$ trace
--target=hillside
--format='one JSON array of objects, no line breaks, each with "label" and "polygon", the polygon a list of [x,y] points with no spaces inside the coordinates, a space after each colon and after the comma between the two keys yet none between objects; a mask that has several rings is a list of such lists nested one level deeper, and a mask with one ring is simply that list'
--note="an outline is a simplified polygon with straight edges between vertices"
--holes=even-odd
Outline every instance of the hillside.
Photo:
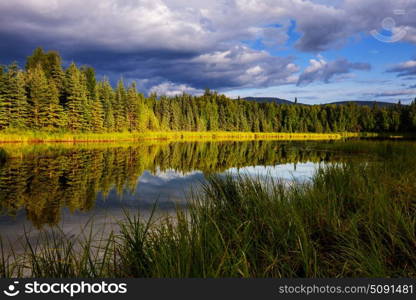
[{"label": "hillside", "polygon": [[279,104],[295,104],[294,102],[287,100],[279,98],[273,97],[246,97],[245,100],[251,101],[255,101],[260,103],[273,102]]},{"label": "hillside", "polygon": [[329,104],[344,105],[345,105],[349,103],[354,103],[361,106],[371,106],[376,105],[380,107],[387,107],[397,104],[395,103],[386,102],[374,101],[342,101],[338,102],[333,102]]},{"label": "hillside", "polygon": [[[349,103],[354,103],[360,106],[368,106],[373,107],[371,106],[376,105],[379,107],[387,107],[397,104],[395,103],[376,101],[340,101],[338,102],[334,102],[322,104],[322,105],[329,104],[342,105],[346,105]],[[296,103],[292,101],[286,100],[281,98],[273,97],[246,97],[245,100],[251,101],[255,101],[260,103],[273,102],[279,104],[285,104],[292,105],[296,104],[309,105],[309,104],[300,103]]]}]

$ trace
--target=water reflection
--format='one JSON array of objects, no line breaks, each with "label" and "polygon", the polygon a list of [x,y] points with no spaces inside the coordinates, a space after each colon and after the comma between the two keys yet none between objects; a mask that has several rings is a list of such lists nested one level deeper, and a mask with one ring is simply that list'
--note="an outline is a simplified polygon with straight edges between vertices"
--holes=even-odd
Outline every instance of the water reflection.
[{"label": "water reflection", "polygon": [[287,143],[267,141],[244,142],[169,143],[165,142],[115,145],[111,144],[65,145],[39,145],[22,147],[15,145],[2,146],[0,150],[0,225],[3,229],[14,224],[28,222],[37,228],[59,224],[64,218],[68,219],[95,214],[116,215],[122,214],[121,207],[140,208],[150,208],[157,199],[160,209],[170,209],[176,206],[185,204],[184,195],[189,188],[202,181],[205,174],[242,171],[251,174],[270,175],[286,179],[297,178],[305,181],[313,172],[319,163],[332,161],[341,159],[332,153],[314,150],[313,143]]}]

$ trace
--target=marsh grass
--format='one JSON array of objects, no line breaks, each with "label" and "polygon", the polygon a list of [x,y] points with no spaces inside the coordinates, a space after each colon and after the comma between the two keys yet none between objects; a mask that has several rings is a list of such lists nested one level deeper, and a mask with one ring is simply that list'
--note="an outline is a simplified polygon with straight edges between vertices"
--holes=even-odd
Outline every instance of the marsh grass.
[{"label": "marsh grass", "polygon": [[304,133],[262,132],[247,132],[217,131],[195,132],[187,131],[139,132],[124,132],[102,133],[78,133],[63,131],[33,131],[25,130],[9,129],[0,132],[0,143],[37,143],[64,142],[68,143],[79,142],[106,142],[129,141],[154,140],[159,140],[180,141],[184,140],[189,141],[203,141],[218,140],[222,141],[231,140],[255,140],[260,139],[283,140],[336,140],[345,137],[355,137],[362,134],[354,133]]},{"label": "marsh grass", "polygon": [[[24,255],[14,255],[12,260],[3,250],[0,266],[0,275],[6,277],[23,275],[33,277],[303,277],[416,277],[416,168],[415,147],[400,143],[394,147],[386,143],[381,145],[376,152],[378,159],[370,162],[340,163],[321,167],[309,182],[285,182],[269,178],[252,177],[241,175],[210,176],[203,185],[202,192],[194,195],[187,210],[177,209],[176,218],[166,218],[155,222],[154,218],[143,218],[139,215],[126,214],[126,220],[121,223],[119,232],[97,237],[87,234],[77,243],[61,234],[45,236],[39,244],[34,244],[28,237]],[[374,152],[375,148],[364,149],[365,142],[350,147],[348,151],[365,151]]]}]

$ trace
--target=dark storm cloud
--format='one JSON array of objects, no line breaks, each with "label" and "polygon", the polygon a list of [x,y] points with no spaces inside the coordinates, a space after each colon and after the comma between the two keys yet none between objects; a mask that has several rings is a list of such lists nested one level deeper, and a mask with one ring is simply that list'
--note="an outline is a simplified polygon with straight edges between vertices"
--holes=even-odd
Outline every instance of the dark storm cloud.
[{"label": "dark storm cloud", "polygon": [[[194,0],[195,9],[184,8],[179,1],[146,0],[134,1],[123,1],[107,0],[97,1],[65,0],[57,1],[35,0],[30,2],[17,0],[13,2],[0,3],[0,40],[5,41],[0,48],[1,63],[8,63],[14,60],[19,60],[23,66],[25,57],[37,46],[42,46],[47,49],[60,51],[67,66],[72,61],[93,66],[99,74],[109,77],[113,82],[121,76],[127,80],[137,80],[144,89],[149,90],[154,86],[161,88],[165,82],[172,86],[176,84],[196,89],[208,87],[218,89],[237,87],[261,87],[288,83],[293,80],[293,73],[298,71],[291,57],[274,57],[266,52],[253,49],[240,45],[240,39],[252,39],[260,36],[267,39],[268,45],[278,44],[278,38],[284,41],[288,38],[281,29],[255,28],[250,24],[243,24],[238,20],[228,17],[235,14],[235,10],[244,8],[227,5],[225,10],[215,10],[216,6],[207,8],[212,10],[203,14]],[[250,22],[258,23],[258,16]]]},{"label": "dark storm cloud", "polygon": [[349,23],[345,19],[345,13],[344,11],[331,8],[327,8],[320,7],[320,8],[308,13],[305,11],[303,15],[297,19],[297,29],[302,33],[302,37],[297,42],[295,46],[302,51],[313,52],[317,53],[331,48],[340,46],[345,43],[345,39],[350,33]]},{"label": "dark storm cloud", "polygon": [[[229,50],[216,52],[194,56],[174,58],[161,58],[155,59],[151,58],[135,57],[130,58],[135,62],[130,64],[137,66],[137,69],[125,70],[124,76],[131,78],[156,78],[160,77],[172,82],[179,82],[200,89],[208,87],[216,89],[223,88],[239,87],[244,86],[248,87],[277,85],[289,83],[293,73],[299,70],[292,62],[293,58],[283,58],[273,57],[265,52],[254,51],[246,47],[240,46],[236,46]],[[124,62],[129,65],[129,61]]]},{"label": "dark storm cloud", "polygon": [[[218,89],[241,88],[256,88],[293,83],[304,84],[314,81],[330,82],[334,76],[348,73],[352,70],[367,70],[370,66],[342,61],[329,62],[319,70],[306,69],[298,79],[300,68],[294,64],[295,58],[273,56],[267,52],[244,47],[241,41],[258,41],[270,48],[285,44],[288,38],[287,32],[292,19],[296,24],[296,31],[302,35],[295,46],[302,51],[318,52],[341,46],[349,37],[379,27],[382,18],[391,15],[391,9],[404,7],[410,12],[416,0],[376,0],[362,1],[356,0],[334,1],[270,0],[235,0],[213,1],[185,0],[33,0],[7,0],[0,3],[0,64],[18,60],[23,64],[25,58],[37,46],[60,51],[66,64],[74,61],[80,64],[88,64],[96,68],[99,74],[110,77],[113,81],[121,75],[127,80],[137,80],[140,86],[147,90],[155,88],[160,92],[165,88],[169,92],[187,90],[194,91],[208,87]],[[406,40],[412,41],[416,18],[403,16],[397,19],[397,26],[406,26]],[[278,23],[277,27],[269,26]]]}]

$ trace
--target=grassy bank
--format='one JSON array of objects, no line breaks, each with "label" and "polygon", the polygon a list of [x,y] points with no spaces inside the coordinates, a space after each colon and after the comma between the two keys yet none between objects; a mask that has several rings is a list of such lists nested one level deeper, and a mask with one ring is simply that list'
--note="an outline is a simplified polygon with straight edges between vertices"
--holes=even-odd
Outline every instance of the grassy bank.
[{"label": "grassy bank", "polygon": [[355,137],[360,135],[357,133],[276,133],[254,132],[199,132],[179,131],[131,133],[130,132],[110,133],[81,133],[59,132],[33,131],[17,131],[10,130],[0,132],[0,143],[31,143],[54,142],[108,142],[127,141],[150,140],[193,141],[202,140],[206,141],[213,140],[252,140],[261,139],[284,140],[334,140],[346,137]]},{"label": "grassy bank", "polygon": [[415,146],[384,143],[379,144],[377,150],[358,143],[356,147],[349,147],[347,151],[367,151],[376,157],[372,162],[346,163],[324,167],[317,172],[310,182],[289,184],[262,178],[219,176],[210,177],[187,211],[178,210],[176,218],[144,220],[134,214],[121,224],[121,230],[108,236],[85,234],[77,240],[66,236],[58,231],[41,234],[40,240],[34,241],[28,237],[23,244],[24,254],[3,251],[0,260],[0,275],[6,277],[18,276],[49,277],[368,277],[416,277],[416,172]]}]

